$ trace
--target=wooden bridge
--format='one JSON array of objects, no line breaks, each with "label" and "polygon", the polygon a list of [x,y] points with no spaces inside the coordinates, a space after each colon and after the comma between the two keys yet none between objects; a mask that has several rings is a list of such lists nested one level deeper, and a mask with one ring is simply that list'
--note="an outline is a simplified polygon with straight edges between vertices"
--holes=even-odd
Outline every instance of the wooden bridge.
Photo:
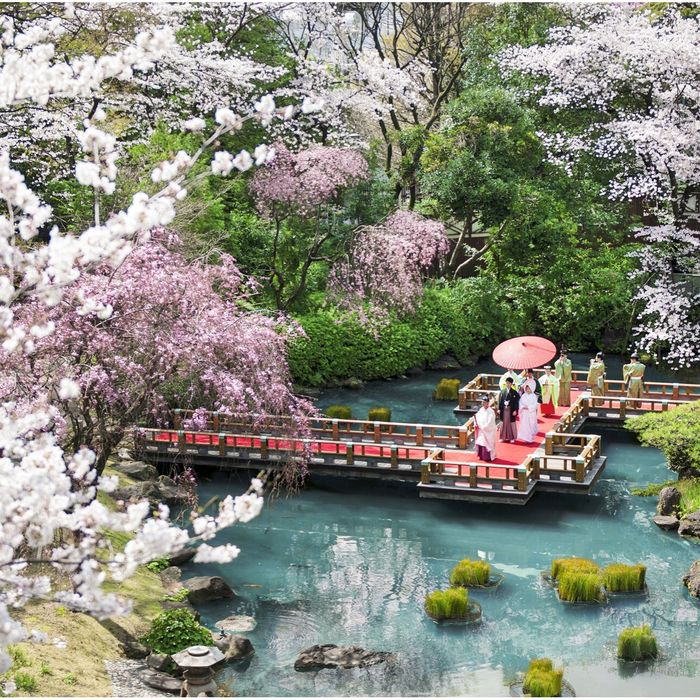
[{"label": "wooden bridge", "polygon": [[[261,465],[279,470],[304,464],[311,474],[378,479],[416,484],[419,497],[520,504],[525,504],[535,492],[589,493],[606,466],[606,458],[601,452],[601,436],[580,432],[588,419],[618,423],[628,416],[650,411],[662,411],[689,401],[700,400],[700,385],[656,383],[647,388],[654,389],[636,402],[625,397],[613,381],[605,396],[594,399],[581,389],[582,380],[578,378],[572,390],[572,404],[551,417],[540,416],[537,442],[531,445],[500,443],[496,461],[482,463],[475,453],[473,417],[460,426],[320,418],[313,418],[304,436],[290,436],[290,422],[281,418],[258,429],[214,412],[208,414],[201,430],[184,428],[193,412],[176,410],[173,429],[138,428],[135,440],[144,459],[162,465],[189,463],[223,469],[260,469]],[[459,391],[458,415],[473,411],[482,394],[497,392],[498,375],[480,374]]]}]

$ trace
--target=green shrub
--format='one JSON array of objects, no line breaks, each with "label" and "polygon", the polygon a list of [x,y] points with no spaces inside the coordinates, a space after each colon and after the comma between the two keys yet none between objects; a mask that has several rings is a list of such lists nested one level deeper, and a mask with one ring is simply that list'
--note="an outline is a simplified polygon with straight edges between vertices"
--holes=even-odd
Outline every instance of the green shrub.
[{"label": "green shrub", "polygon": [[601,597],[601,586],[602,582],[600,574],[570,570],[562,572],[558,578],[558,590],[560,599],[567,602],[592,602],[599,601]]},{"label": "green shrub", "polygon": [[441,590],[435,591],[427,595],[425,599],[425,609],[428,615],[437,620],[448,620],[465,618],[469,611],[469,600],[468,591],[463,588],[452,588],[445,590]]},{"label": "green shrub", "polygon": [[458,394],[460,386],[460,379],[455,379],[441,378],[437,385],[434,394],[434,398],[437,400],[445,400],[456,401],[458,398]]},{"label": "green shrub", "polygon": [[619,592],[640,591],[644,589],[645,581],[646,567],[640,564],[630,566],[617,563],[606,566],[602,574],[604,586],[607,590],[613,592]]},{"label": "green shrub", "polygon": [[173,654],[193,645],[212,645],[212,638],[210,632],[196,621],[192,613],[185,608],[166,611],[157,617],[153,622],[150,631],[142,637],[141,641],[156,653],[165,654]]},{"label": "green shrub", "polygon": [[49,665],[47,662],[42,662],[40,666],[40,673],[43,675],[53,675]]},{"label": "green shrub", "polygon": [[14,674],[14,681],[18,690],[26,692],[30,694],[35,694],[38,688],[38,684],[36,679],[32,674],[20,671]]},{"label": "green shrub", "polygon": [[64,676],[62,680],[64,684],[69,685],[71,686],[76,684],[78,679],[77,678],[77,677],[74,673],[70,672]]},{"label": "green shrub", "polygon": [[182,588],[177,591],[173,593],[165,595],[163,599],[164,601],[175,602],[183,602],[188,599],[189,591],[187,588]]},{"label": "green shrub", "polygon": [[473,561],[469,559],[464,559],[457,564],[453,569],[450,576],[450,583],[454,586],[486,585],[489,581],[491,568],[488,563],[478,560]]},{"label": "green shrub", "polygon": [[161,557],[150,562],[146,565],[147,569],[154,573],[158,573],[164,570],[170,566],[170,562],[169,558],[165,557]]},{"label": "green shrub", "polygon": [[617,656],[623,659],[637,661],[647,659],[656,658],[658,653],[656,640],[648,624],[640,627],[632,627],[624,629],[620,634],[618,638]]},{"label": "green shrub", "polygon": [[374,407],[369,409],[368,414],[368,421],[385,422],[390,422],[392,412],[390,408],[386,407]]},{"label": "green shrub", "polygon": [[23,648],[15,645],[9,645],[7,648],[8,653],[12,661],[12,668],[16,669],[24,667],[31,666],[31,661]]},{"label": "green shrub", "polygon": [[329,418],[342,419],[352,419],[352,411],[351,407],[342,405],[335,405],[329,406],[326,410],[326,414]]},{"label": "green shrub", "polygon": [[556,697],[561,694],[563,678],[563,670],[557,670],[553,668],[552,660],[545,658],[540,659],[535,659],[530,662],[523,685],[524,692],[529,694],[534,697]]},{"label": "green shrub", "polygon": [[551,578],[557,579],[566,571],[577,571],[583,573],[596,573],[600,571],[600,567],[594,562],[588,559],[576,557],[562,558],[553,560],[551,567]]}]

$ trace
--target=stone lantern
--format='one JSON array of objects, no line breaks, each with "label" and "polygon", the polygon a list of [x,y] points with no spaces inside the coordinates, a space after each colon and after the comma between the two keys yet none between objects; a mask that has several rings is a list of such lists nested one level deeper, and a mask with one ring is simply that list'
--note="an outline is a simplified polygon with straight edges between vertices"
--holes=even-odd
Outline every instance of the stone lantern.
[{"label": "stone lantern", "polygon": [[180,696],[202,696],[212,697],[217,695],[218,688],[213,679],[212,667],[225,658],[223,653],[215,647],[197,645],[188,648],[172,656],[173,661],[184,671],[184,676]]}]

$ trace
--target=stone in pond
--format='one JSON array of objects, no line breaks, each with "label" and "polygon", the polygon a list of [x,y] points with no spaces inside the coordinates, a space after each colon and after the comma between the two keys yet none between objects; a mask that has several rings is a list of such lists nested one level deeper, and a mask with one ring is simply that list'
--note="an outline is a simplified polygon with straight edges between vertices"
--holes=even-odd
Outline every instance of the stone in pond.
[{"label": "stone in pond", "polygon": [[155,466],[141,461],[132,461],[130,462],[123,462],[115,465],[116,470],[128,477],[138,481],[149,481],[156,480],[159,475]]},{"label": "stone in pond", "polygon": [[228,632],[246,632],[254,630],[256,626],[256,621],[253,617],[242,615],[234,615],[218,621],[214,624],[218,631],[219,630],[223,629]]},{"label": "stone in pond", "polygon": [[232,598],[236,595],[228,584],[220,576],[198,576],[182,581],[182,587],[188,589],[188,599],[191,604],[197,604],[219,599]]},{"label": "stone in pond", "polygon": [[680,521],[678,532],[681,536],[690,537],[696,537],[700,538],[700,509],[688,515]]},{"label": "stone in pond", "polygon": [[683,576],[683,583],[688,589],[690,595],[696,598],[700,598],[700,560],[697,560],[692,564],[688,573]]},{"label": "stone in pond", "polygon": [[675,515],[657,515],[653,518],[653,522],[662,529],[667,530],[674,530],[678,529],[680,521]]},{"label": "stone in pond", "polygon": [[195,555],[197,551],[195,547],[185,547],[170,555],[169,554],[169,558],[171,565],[175,566],[179,566],[184,563],[192,559]]},{"label": "stone in pond", "polygon": [[664,487],[659,494],[659,498],[656,510],[657,514],[664,516],[677,515],[681,501],[681,494],[679,490],[674,487]]},{"label": "stone in pond", "polygon": [[316,645],[301,651],[294,665],[296,671],[313,671],[325,668],[363,668],[392,660],[396,657],[392,652],[376,651],[369,651],[357,646],[340,646],[333,644]]},{"label": "stone in pond", "polygon": [[213,641],[213,645],[223,652],[225,661],[234,661],[246,658],[254,653],[254,648],[249,639],[240,635],[228,635],[221,637],[219,632],[211,632]]},{"label": "stone in pond", "polygon": [[165,673],[160,672],[150,668],[140,671],[138,675],[141,681],[150,687],[167,692],[178,694],[180,693],[182,684],[181,680]]},{"label": "stone in pond", "polygon": [[461,367],[460,363],[453,356],[449,355],[443,355],[431,364],[430,369],[435,370],[459,370]]}]

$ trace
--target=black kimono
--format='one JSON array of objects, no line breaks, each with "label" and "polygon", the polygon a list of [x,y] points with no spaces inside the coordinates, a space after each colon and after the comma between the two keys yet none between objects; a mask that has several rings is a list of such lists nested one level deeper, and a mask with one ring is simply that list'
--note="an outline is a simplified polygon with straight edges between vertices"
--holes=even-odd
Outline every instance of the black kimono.
[{"label": "black kimono", "polygon": [[499,412],[502,422],[500,433],[500,439],[503,441],[514,441],[517,436],[515,425],[519,404],[519,393],[513,388],[506,388],[500,392],[498,404],[499,406]]}]

